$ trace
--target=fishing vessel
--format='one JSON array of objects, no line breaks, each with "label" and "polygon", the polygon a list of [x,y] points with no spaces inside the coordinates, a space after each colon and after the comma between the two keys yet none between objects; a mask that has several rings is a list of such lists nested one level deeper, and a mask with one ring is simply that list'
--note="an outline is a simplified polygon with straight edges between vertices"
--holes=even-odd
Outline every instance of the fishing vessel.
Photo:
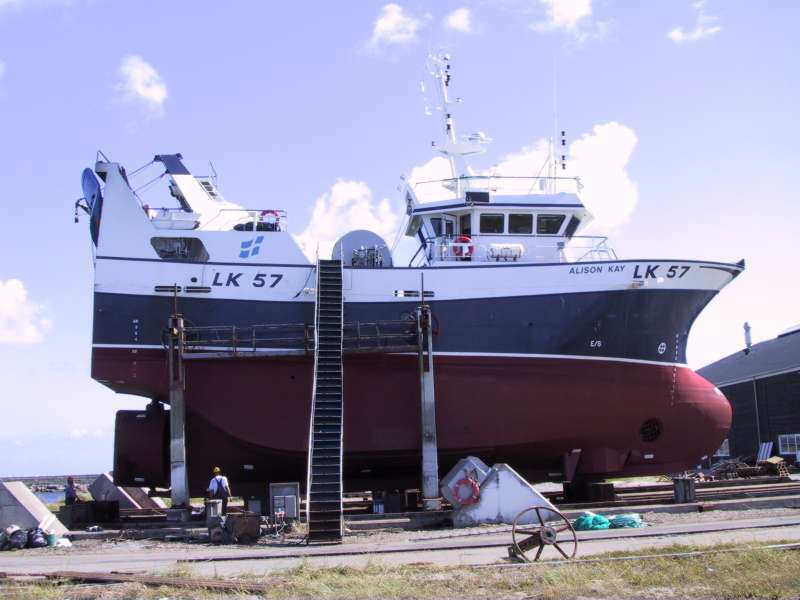
[{"label": "fishing vessel", "polygon": [[[505,462],[533,480],[595,479],[676,472],[694,466],[725,439],[731,420],[731,406],[717,388],[686,366],[686,345],[693,322],[715,295],[743,271],[744,262],[618,257],[604,237],[582,235],[592,216],[580,199],[580,180],[549,171],[547,176],[502,176],[476,172],[467,165],[468,157],[486,149],[485,135],[458,136],[449,106],[450,64],[444,55],[432,61],[442,107],[444,139],[433,149],[450,163],[451,176],[438,181],[403,180],[404,233],[417,244],[416,254],[402,263],[379,237],[366,231],[347,234],[333,248],[342,265],[343,326],[358,339],[367,323],[374,333],[385,323],[412,322],[417,305],[426,302],[432,315],[438,459],[443,473],[462,456],[477,455],[488,463]],[[92,377],[116,392],[143,396],[142,409],[116,414],[114,473],[119,484],[169,486],[169,379],[165,332],[171,315],[181,314],[188,327],[185,394],[189,487],[199,496],[212,465],[222,465],[237,494],[263,494],[264,482],[305,480],[315,365],[308,332],[314,328],[318,263],[306,256],[290,232],[284,207],[247,208],[224,201],[215,178],[192,175],[180,154],[160,154],[147,167],[159,169],[154,181],[166,184],[163,196],[147,202],[135,173],[99,154],[94,168],[83,171],[81,208],[88,214],[95,266]],[[380,352],[347,352],[343,359],[343,478],[345,490],[418,488],[421,442],[418,355],[390,344]]]}]

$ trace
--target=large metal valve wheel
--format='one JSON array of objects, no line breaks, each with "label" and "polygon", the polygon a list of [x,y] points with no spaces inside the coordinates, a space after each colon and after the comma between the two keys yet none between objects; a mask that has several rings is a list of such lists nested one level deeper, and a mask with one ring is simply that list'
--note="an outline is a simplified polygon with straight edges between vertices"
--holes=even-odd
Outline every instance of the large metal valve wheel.
[{"label": "large metal valve wheel", "polygon": [[[577,534],[571,523],[563,514],[556,510],[542,507],[535,506],[523,510],[515,518],[512,529],[512,546],[508,548],[510,556],[527,562],[538,561],[546,547],[552,547],[565,559],[571,559],[576,556],[578,544]],[[538,523],[525,524],[525,521],[530,520],[530,512],[535,512]],[[535,550],[535,554],[531,560],[530,554]],[[568,533],[559,539],[559,534]]]}]

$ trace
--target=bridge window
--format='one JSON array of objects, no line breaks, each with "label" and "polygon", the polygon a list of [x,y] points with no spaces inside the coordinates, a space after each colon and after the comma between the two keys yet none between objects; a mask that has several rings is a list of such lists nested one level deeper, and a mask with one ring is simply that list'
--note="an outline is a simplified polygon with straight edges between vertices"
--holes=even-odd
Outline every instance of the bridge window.
[{"label": "bridge window", "polygon": [[580,219],[576,218],[575,216],[571,216],[570,221],[569,221],[564,234],[567,237],[572,237],[575,233],[580,223]]},{"label": "bridge window", "polygon": [[538,216],[537,223],[537,234],[557,234],[559,231],[565,219],[565,215],[549,215],[543,214]]},{"label": "bridge window", "polygon": [[209,259],[209,255],[201,240],[197,238],[171,237],[155,237],[151,239],[151,244],[158,255],[161,259],[177,261],[196,262],[207,262]]},{"label": "bridge window", "polygon": [[438,237],[442,235],[442,220],[440,217],[430,218],[430,223],[434,233],[434,235]]},{"label": "bridge window", "polygon": [[480,214],[480,234],[500,234],[504,233],[504,215],[500,214]]},{"label": "bridge window", "polygon": [[460,217],[460,233],[464,235],[471,235],[471,214],[465,214]]},{"label": "bridge window", "polygon": [[509,214],[508,229],[509,234],[532,234],[533,230],[533,214]]}]

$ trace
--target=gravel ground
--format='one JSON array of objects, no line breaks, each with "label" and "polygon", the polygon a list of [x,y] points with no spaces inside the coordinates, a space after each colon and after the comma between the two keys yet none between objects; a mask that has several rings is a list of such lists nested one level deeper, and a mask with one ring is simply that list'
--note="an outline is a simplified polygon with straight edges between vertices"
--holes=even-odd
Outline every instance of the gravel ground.
[{"label": "gravel ground", "polygon": [[[377,546],[385,544],[398,544],[431,540],[457,538],[468,538],[495,533],[503,533],[512,531],[510,525],[484,525],[470,528],[409,531],[400,529],[360,531],[351,531],[344,537],[344,545],[355,544],[373,544]],[[647,513],[643,517],[647,525],[672,525],[729,521],[734,522],[742,520],[800,516],[800,509],[784,508],[770,509],[716,510],[706,512],[678,513]],[[62,555],[86,552],[95,552],[99,549],[126,547],[132,550],[142,550],[146,549],[159,550],[170,549],[177,552],[182,549],[219,548],[201,540],[189,542],[153,540],[80,540],[73,543],[73,548],[32,549],[15,551],[18,556],[39,552],[49,555]],[[302,533],[294,533],[287,536],[284,543],[268,537],[262,538],[257,544],[250,546],[225,546],[230,549],[263,548],[268,547],[285,548],[292,543],[301,543],[303,539]]]},{"label": "gravel ground", "polygon": [[[508,525],[485,525],[481,526],[457,529],[412,531],[394,530],[352,531],[345,537],[344,544],[377,543],[400,543],[408,541],[415,541],[420,542],[424,540],[458,537],[468,537],[496,533],[509,532],[512,527]],[[734,522],[740,520],[800,516],[800,509],[794,508],[774,508],[770,509],[718,510],[702,512],[680,513],[648,513],[642,516],[647,525],[677,525],[683,523],[702,523],[728,521]]]}]

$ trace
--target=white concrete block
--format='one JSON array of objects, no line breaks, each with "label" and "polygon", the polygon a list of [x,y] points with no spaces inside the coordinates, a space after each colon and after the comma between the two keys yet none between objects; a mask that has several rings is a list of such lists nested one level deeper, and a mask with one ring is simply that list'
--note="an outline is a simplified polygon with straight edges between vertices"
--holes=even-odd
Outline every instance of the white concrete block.
[{"label": "white concrete block", "polygon": [[40,527],[45,530],[50,530],[60,535],[65,535],[69,531],[34,493],[23,482],[0,482],[0,528],[4,528],[10,525],[14,524],[24,529],[35,527]]},{"label": "white concrete block", "polygon": [[490,470],[488,466],[480,459],[471,455],[458,461],[454,467],[440,480],[440,491],[443,497],[456,508],[461,505],[453,493],[452,486],[458,481],[468,476],[473,477],[479,485],[484,481]]},{"label": "white concrete block", "polygon": [[120,509],[138,509],[142,507],[123,489],[114,484],[113,479],[109,473],[103,473],[96,480],[89,485],[88,490],[95,501],[118,501]]},{"label": "white concrete block", "polygon": [[[480,487],[480,496],[478,502],[472,505],[461,507],[453,512],[454,527],[464,527],[487,523],[512,524],[517,515],[525,509],[535,505],[555,512],[555,507],[530,484],[507,464],[496,464],[490,470]],[[535,511],[531,511],[524,520],[525,523],[539,523]],[[547,522],[553,514],[548,511],[542,511],[542,517]]]}]

